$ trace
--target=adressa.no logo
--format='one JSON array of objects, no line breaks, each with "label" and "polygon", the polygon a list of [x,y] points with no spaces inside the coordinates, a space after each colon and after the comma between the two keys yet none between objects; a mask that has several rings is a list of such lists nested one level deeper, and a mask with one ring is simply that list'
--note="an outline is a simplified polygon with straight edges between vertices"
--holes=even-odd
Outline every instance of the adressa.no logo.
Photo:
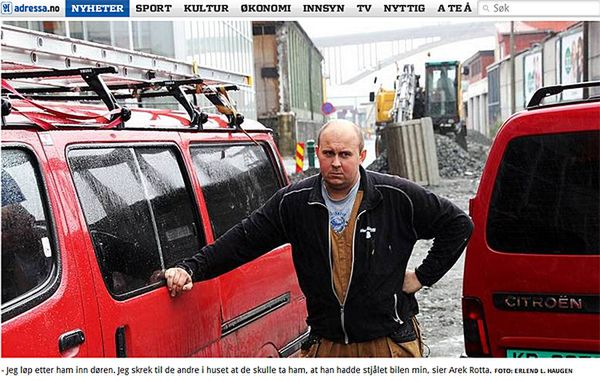
[{"label": "adressa.no logo", "polygon": [[49,6],[45,5],[25,5],[23,4],[15,5],[11,2],[1,2],[1,10],[2,14],[23,13],[56,13],[60,12],[60,6],[56,5]]},{"label": "adressa.no logo", "polygon": [[13,6],[12,2],[1,2],[0,6],[2,15],[3,14],[12,14],[13,12]]}]

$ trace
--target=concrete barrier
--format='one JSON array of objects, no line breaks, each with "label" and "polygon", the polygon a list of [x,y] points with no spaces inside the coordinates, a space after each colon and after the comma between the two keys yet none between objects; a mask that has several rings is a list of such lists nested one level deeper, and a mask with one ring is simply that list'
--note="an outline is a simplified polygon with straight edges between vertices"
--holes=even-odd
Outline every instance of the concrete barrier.
[{"label": "concrete barrier", "polygon": [[386,141],[387,153],[390,174],[394,174],[411,180],[422,185],[438,185],[440,180],[437,156],[432,121],[430,117],[387,125],[384,131]]}]

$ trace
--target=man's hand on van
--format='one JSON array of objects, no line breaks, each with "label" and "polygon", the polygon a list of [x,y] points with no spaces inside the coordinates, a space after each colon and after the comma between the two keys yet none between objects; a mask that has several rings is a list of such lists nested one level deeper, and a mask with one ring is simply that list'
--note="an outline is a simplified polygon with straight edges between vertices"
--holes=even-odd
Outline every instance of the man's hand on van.
[{"label": "man's hand on van", "polygon": [[422,288],[422,285],[417,277],[415,272],[413,271],[406,271],[403,284],[402,291],[408,294],[412,294],[418,291]]},{"label": "man's hand on van", "polygon": [[181,268],[176,267],[174,268],[170,268],[165,271],[164,276],[166,280],[166,285],[172,297],[179,296],[182,292],[191,290],[193,286],[192,278],[185,270]]}]

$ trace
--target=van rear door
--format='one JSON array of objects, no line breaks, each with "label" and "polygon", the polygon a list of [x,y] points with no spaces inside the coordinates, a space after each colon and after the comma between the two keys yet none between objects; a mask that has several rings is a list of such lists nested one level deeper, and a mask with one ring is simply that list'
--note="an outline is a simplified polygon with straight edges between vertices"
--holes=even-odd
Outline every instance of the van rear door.
[{"label": "van rear door", "polygon": [[472,202],[471,212],[477,228],[468,247],[464,285],[464,296],[480,299],[483,308],[479,333],[485,342],[486,328],[489,341],[482,343],[483,349],[489,344],[493,356],[522,357],[596,357],[600,351],[600,239],[599,162],[600,132],[596,107],[574,106],[558,115],[558,111],[547,110],[524,113],[506,123],[492,147],[477,196]]}]

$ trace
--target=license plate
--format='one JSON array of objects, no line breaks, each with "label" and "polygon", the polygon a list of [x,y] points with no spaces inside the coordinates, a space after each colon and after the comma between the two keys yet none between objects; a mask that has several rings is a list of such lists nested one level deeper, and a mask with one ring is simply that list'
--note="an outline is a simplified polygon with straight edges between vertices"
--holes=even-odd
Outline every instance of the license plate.
[{"label": "license plate", "polygon": [[507,349],[507,357],[510,358],[600,358],[600,354],[596,353],[565,352],[555,351],[526,350],[524,349]]}]

